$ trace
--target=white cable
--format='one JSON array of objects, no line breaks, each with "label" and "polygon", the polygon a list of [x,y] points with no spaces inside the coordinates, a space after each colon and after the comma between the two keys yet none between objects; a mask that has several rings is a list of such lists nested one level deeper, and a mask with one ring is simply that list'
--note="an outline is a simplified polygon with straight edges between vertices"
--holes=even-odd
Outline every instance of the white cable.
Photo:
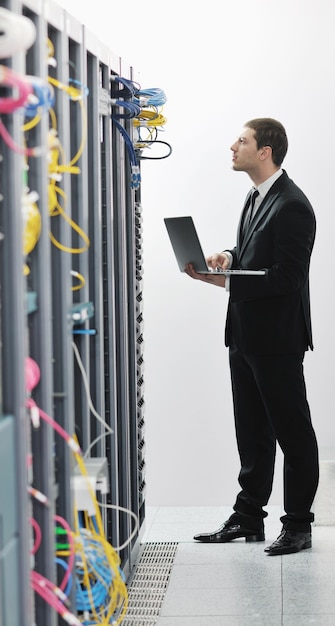
[{"label": "white cable", "polygon": [[139,523],[138,518],[134,512],[129,509],[123,507],[119,505],[114,505],[101,502],[97,500],[97,503],[101,506],[108,509],[112,509],[118,511],[123,512],[129,515],[133,518],[135,522],[135,526],[131,534],[128,538],[122,545],[117,547],[113,546],[114,550],[118,552],[122,550],[130,543],[137,533],[139,529]]},{"label": "white cable", "polygon": [[29,49],[36,39],[36,28],[32,20],[25,16],[14,13],[4,8],[0,8],[0,58],[7,58],[15,54],[16,52]]},{"label": "white cable", "polygon": [[87,376],[76,344],[72,341],[72,345],[77,361],[78,365],[82,374],[85,389],[87,397],[90,410],[97,419],[111,435],[114,432],[104,419],[99,415],[93,405],[91,398]]}]

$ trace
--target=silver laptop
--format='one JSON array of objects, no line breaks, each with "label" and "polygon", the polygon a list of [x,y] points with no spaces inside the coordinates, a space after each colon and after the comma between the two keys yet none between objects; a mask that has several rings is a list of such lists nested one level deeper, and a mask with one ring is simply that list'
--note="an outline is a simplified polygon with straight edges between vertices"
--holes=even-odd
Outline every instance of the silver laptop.
[{"label": "silver laptop", "polygon": [[265,275],[265,270],[235,269],[226,270],[218,269],[214,270],[208,267],[206,261],[192,217],[190,216],[183,216],[179,217],[168,217],[164,218],[165,225],[171,242],[180,271],[184,271],[186,265],[190,263],[198,273],[209,273],[231,275]]}]

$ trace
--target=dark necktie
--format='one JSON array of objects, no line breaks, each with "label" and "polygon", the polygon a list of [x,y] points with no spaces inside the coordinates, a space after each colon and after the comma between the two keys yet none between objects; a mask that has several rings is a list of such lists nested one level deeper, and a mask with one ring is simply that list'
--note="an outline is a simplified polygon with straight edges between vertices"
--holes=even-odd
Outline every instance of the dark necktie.
[{"label": "dark necktie", "polygon": [[259,192],[256,188],[252,193],[250,197],[250,201],[248,209],[246,213],[246,214],[243,226],[243,235],[246,232],[253,218],[254,207],[256,199],[259,194]]}]

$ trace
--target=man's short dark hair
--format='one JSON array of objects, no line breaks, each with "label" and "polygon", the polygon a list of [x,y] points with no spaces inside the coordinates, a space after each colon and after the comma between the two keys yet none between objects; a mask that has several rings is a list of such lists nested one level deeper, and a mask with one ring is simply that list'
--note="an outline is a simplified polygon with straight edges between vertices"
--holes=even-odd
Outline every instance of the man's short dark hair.
[{"label": "man's short dark hair", "polygon": [[272,147],[272,159],[275,165],[280,166],[282,163],[286,155],[288,147],[288,140],[284,126],[277,120],[270,118],[256,118],[245,123],[244,126],[253,129],[255,132],[255,137],[258,149],[268,146]]}]

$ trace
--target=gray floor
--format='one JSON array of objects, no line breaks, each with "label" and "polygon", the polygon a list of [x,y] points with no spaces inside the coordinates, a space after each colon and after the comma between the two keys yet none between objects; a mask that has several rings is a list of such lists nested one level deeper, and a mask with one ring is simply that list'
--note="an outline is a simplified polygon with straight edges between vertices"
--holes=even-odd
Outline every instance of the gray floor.
[{"label": "gray floor", "polygon": [[303,626],[310,624],[321,626],[335,626],[335,526],[315,525],[313,529],[313,548],[296,554],[270,557],[264,553],[264,547],[276,539],[281,529],[280,516],[280,507],[273,506],[267,508],[269,515],[266,520],[266,542],[247,544],[243,539],[227,544],[202,544],[193,540],[193,534],[215,530],[232,512],[230,507],[149,507],[146,513],[146,522],[142,542],[178,542],[178,547],[168,584],[156,626]]}]

